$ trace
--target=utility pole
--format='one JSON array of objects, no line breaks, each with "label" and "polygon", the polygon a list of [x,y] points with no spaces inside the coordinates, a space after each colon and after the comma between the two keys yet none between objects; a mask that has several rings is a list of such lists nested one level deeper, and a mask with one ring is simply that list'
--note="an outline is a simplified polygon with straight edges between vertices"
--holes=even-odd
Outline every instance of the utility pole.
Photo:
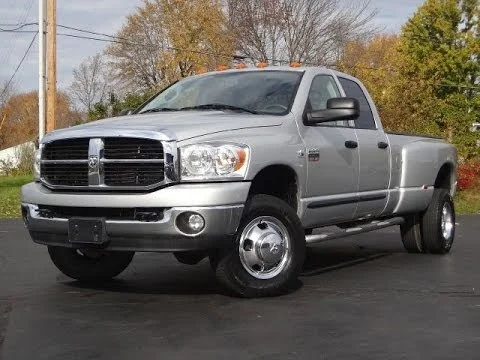
[{"label": "utility pole", "polygon": [[48,64],[48,69],[47,74],[48,78],[47,85],[48,83],[47,96],[47,119],[46,128],[47,132],[53,131],[56,126],[56,54],[56,0],[48,0],[47,9],[48,16],[47,17],[48,23],[47,36],[48,56],[47,60]]},{"label": "utility pole", "polygon": [[39,124],[38,141],[40,142],[45,133],[45,102],[46,80],[46,69],[45,64],[46,60],[45,37],[46,32],[45,29],[45,20],[46,4],[45,0],[39,0],[39,78],[38,76],[39,84],[38,96],[39,102],[38,108],[39,114]]}]

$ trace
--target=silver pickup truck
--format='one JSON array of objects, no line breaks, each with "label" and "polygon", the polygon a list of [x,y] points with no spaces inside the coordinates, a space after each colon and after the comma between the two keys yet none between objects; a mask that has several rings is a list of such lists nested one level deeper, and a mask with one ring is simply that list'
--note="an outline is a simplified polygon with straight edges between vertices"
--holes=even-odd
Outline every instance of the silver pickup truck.
[{"label": "silver pickup truck", "polygon": [[289,290],[301,272],[308,246],[320,242],[400,224],[402,242],[408,252],[446,254],[451,248],[455,231],[455,214],[452,199],[456,186],[456,150],[440,139],[384,133],[377,109],[361,81],[342,73],[322,68],[271,67],[214,72],[186,78],[170,86],[129,115],[95,122],[53,132],[43,137],[35,162],[35,181],[22,188],[22,215],[34,242],[47,245],[52,262],[67,276],[84,281],[103,281],[120,274],[130,263],[135,252],[172,252],[180,262],[193,265],[207,256],[219,282],[233,294],[249,297],[277,295]]}]

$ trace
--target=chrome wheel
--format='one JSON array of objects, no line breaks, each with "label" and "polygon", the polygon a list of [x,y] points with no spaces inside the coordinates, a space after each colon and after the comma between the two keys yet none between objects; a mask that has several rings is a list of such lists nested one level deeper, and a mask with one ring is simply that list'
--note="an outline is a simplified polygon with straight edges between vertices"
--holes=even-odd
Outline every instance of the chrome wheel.
[{"label": "chrome wheel", "polygon": [[449,203],[445,203],[442,210],[441,223],[441,227],[442,235],[445,240],[450,241],[452,236],[455,224],[454,224],[452,208],[450,204]]},{"label": "chrome wheel", "polygon": [[274,217],[266,216],[262,216],[254,219],[246,225],[240,237],[239,246],[239,254],[242,266],[251,275],[258,279],[270,279],[278,275],[286,266],[290,253],[290,239],[288,231],[281,221]]}]

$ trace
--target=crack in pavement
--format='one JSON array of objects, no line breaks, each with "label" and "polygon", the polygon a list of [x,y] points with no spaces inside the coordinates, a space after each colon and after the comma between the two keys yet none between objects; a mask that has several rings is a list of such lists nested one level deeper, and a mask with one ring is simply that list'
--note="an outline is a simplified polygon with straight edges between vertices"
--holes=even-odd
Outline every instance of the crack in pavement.
[{"label": "crack in pavement", "polygon": [[8,324],[9,316],[9,315],[13,309],[13,308],[11,303],[7,303],[6,305],[0,303],[0,360],[1,358],[1,352],[3,348],[4,339],[6,334]]}]

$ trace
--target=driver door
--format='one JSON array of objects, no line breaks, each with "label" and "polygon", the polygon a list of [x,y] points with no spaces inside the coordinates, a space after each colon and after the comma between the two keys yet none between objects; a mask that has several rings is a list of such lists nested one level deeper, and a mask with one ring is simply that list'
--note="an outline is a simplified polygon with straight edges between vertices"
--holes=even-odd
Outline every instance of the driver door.
[{"label": "driver door", "polygon": [[[359,173],[359,155],[357,138],[355,129],[349,126],[348,121],[337,121],[329,123],[324,123],[311,126],[304,126],[304,140],[306,147],[307,167],[306,202],[305,221],[304,226],[309,227],[319,226],[328,223],[339,223],[353,219],[357,206],[357,197]],[[306,107],[306,111],[326,109],[327,99],[341,96],[336,82],[333,76],[325,74],[315,76],[312,82]]]}]

